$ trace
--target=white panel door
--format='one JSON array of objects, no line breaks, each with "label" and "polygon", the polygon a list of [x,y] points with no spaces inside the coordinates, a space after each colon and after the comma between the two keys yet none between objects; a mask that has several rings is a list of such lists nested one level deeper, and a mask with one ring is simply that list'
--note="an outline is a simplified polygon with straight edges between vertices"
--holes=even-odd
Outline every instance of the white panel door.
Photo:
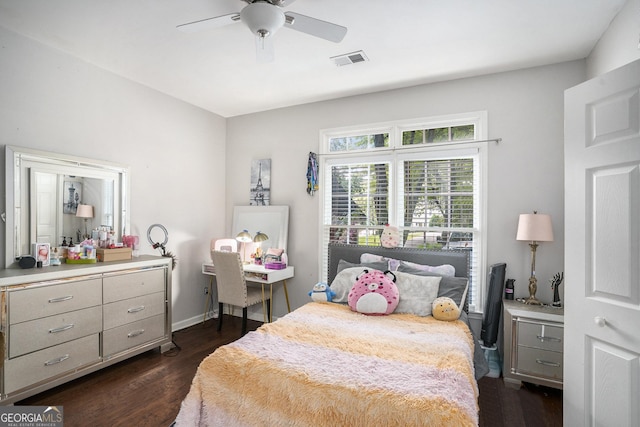
[{"label": "white panel door", "polygon": [[640,60],[567,90],[565,94],[565,279],[564,426],[638,426],[640,416]]}]

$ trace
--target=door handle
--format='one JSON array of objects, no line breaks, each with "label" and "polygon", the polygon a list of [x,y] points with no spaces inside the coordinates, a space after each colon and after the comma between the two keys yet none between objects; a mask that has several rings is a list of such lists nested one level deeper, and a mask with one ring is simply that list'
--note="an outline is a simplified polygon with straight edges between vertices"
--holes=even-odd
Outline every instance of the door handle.
[{"label": "door handle", "polygon": [[600,327],[604,327],[606,324],[606,318],[600,316],[596,316],[594,319],[595,324],[599,326]]}]

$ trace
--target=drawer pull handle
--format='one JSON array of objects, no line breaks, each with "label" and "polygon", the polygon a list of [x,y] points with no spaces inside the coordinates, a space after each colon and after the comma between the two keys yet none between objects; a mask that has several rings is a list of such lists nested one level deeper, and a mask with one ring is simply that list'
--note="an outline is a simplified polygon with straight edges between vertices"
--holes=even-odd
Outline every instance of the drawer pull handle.
[{"label": "drawer pull handle", "polygon": [[144,329],[140,329],[140,330],[133,331],[128,334],[128,338],[132,338],[143,334],[145,331]]},{"label": "drawer pull handle", "polygon": [[557,342],[561,342],[562,340],[560,338],[537,335],[537,338],[542,342],[546,341]]},{"label": "drawer pull handle", "polygon": [[607,324],[606,319],[606,318],[600,316],[596,316],[594,319],[595,324],[600,327],[604,327]]},{"label": "drawer pull handle", "polygon": [[146,306],[142,305],[141,306],[129,308],[127,311],[129,313],[134,313],[142,311],[146,308],[144,307]]},{"label": "drawer pull handle", "polygon": [[69,354],[66,354],[62,356],[54,359],[49,360],[44,363],[45,366],[51,366],[62,362],[66,360],[70,357]]},{"label": "drawer pull handle", "polygon": [[51,329],[50,328],[49,333],[57,333],[65,331],[70,329],[74,327],[74,324],[70,324],[56,328]]},{"label": "drawer pull handle", "polygon": [[536,363],[546,366],[556,367],[560,367],[560,363],[547,361],[539,359],[536,359]]},{"label": "drawer pull handle", "polygon": [[69,295],[67,296],[60,297],[54,298],[52,298],[47,301],[50,303],[54,303],[66,301],[71,300],[73,297],[73,295]]}]

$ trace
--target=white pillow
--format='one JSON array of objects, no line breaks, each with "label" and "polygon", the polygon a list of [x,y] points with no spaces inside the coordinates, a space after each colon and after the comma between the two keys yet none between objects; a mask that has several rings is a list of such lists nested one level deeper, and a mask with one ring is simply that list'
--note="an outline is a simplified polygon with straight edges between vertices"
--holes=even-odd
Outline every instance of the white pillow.
[{"label": "white pillow", "polygon": [[360,257],[360,263],[383,262],[387,262],[389,267],[389,271],[395,272],[400,264],[400,261],[396,259],[384,257],[380,255],[377,255],[369,253],[363,253]]},{"label": "white pillow", "polygon": [[455,277],[455,267],[449,264],[445,264],[438,266],[434,266],[426,265],[404,261],[400,261],[400,265],[417,269],[423,271],[444,276]]},{"label": "white pillow", "polygon": [[439,285],[442,277],[438,276],[419,276],[401,272],[396,272],[396,283],[399,293],[399,304],[393,313],[408,313],[420,316],[427,316],[431,314],[432,310],[432,304],[438,295]]}]

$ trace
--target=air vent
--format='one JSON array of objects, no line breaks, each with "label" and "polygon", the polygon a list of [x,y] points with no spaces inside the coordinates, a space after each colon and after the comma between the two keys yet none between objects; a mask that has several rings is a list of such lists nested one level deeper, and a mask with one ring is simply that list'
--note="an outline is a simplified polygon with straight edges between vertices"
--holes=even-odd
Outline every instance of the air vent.
[{"label": "air vent", "polygon": [[362,50],[354,52],[336,56],[330,58],[336,66],[343,66],[357,63],[361,62],[365,62],[369,60]]}]

